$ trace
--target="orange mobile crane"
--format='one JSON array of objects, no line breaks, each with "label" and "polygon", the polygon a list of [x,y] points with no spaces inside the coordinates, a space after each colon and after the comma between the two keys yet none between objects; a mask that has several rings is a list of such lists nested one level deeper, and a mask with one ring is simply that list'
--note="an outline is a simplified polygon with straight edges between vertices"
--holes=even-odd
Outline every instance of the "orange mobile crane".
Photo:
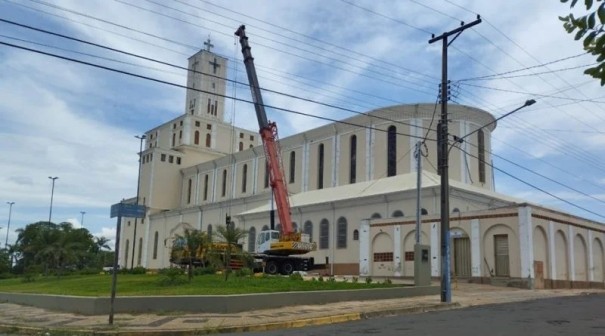
[{"label": "orange mobile crane", "polygon": [[266,273],[275,274],[279,272],[283,274],[290,274],[294,271],[304,271],[310,269],[313,265],[314,261],[312,257],[304,257],[300,256],[316,249],[316,244],[311,242],[309,235],[294,231],[291,216],[287,188],[284,178],[283,167],[279,150],[276,123],[268,121],[253,60],[245,31],[245,26],[241,25],[235,33],[239,38],[256,114],[258,121],[268,167],[271,187],[274,195],[281,228],[281,232],[274,230],[261,231],[257,240],[257,247],[254,256],[263,262]]}]

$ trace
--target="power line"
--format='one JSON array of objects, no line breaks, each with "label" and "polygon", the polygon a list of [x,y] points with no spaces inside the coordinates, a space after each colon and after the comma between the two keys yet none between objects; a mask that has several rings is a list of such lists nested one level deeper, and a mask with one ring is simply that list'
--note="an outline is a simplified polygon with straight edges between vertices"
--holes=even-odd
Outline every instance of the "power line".
[{"label": "power line", "polygon": [[[455,81],[460,82],[478,80],[486,80],[490,79],[494,77],[508,78],[516,78],[515,76],[507,77],[500,77],[502,76],[532,69],[546,66],[582,56],[589,54],[587,53],[583,53],[571,56],[570,56],[545,63],[537,65],[509,71],[501,73],[482,76],[476,77],[466,78]],[[553,70],[551,70],[545,72],[526,74],[528,75],[520,75],[523,76],[531,76],[543,74],[546,74],[573,69],[576,69],[580,67],[593,65],[591,64],[587,65],[573,67]]]},{"label": "power line", "polygon": [[[40,54],[73,62],[98,68],[117,73],[151,81],[171,86],[195,91],[215,95],[215,96],[251,104],[255,103],[249,100],[216,93],[203,90],[150,77],[133,73],[126,71],[92,63],[67,57],[17,45],[0,41],[0,44],[19,49]],[[366,125],[361,125],[350,122],[310,114],[298,111],[265,104],[264,106],[271,109],[318,119],[357,127],[369,129],[386,133],[389,131]],[[423,138],[418,136],[396,132],[397,135],[407,136],[411,138]],[[427,140],[434,141],[432,139]],[[371,117],[375,116],[369,115]]]},{"label": "power line", "polygon": [[[605,219],[605,216],[590,210],[574,203],[570,201],[564,199],[537,186],[513,175],[500,168],[497,167],[490,163],[483,161],[486,164],[504,174],[522,183],[535,189],[556,199],[574,207],[602,218]],[[460,148],[458,149],[470,156],[475,158],[479,160],[478,157]]]},{"label": "power line", "polygon": [[[4,22],[10,24],[59,37],[75,41],[115,52],[142,59],[164,65],[184,70],[190,72],[202,74],[201,72],[177,65],[155,59],[106,46],[96,43],[46,30],[0,18],[0,22]],[[262,88],[263,91],[269,92],[281,95],[286,97],[300,100],[351,113],[368,116],[376,119],[380,119],[401,124],[404,125],[427,129],[427,133],[434,130],[427,128],[400,121],[395,121],[388,118],[377,116],[372,116],[367,113],[356,111],[350,109],[297,96],[269,89]],[[203,74],[210,77],[211,77],[246,86],[250,86],[248,85],[231,79],[209,74]]]}]

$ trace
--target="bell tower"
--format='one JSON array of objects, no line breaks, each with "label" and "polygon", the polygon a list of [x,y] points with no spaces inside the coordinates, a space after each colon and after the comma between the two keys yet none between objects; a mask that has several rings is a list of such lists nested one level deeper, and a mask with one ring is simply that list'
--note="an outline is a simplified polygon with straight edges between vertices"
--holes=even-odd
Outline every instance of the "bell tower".
[{"label": "bell tower", "polygon": [[191,56],[188,60],[187,90],[186,99],[185,114],[198,116],[222,122],[224,117],[226,87],[227,59],[212,52],[211,50],[214,46],[209,38],[204,44],[206,48]]}]

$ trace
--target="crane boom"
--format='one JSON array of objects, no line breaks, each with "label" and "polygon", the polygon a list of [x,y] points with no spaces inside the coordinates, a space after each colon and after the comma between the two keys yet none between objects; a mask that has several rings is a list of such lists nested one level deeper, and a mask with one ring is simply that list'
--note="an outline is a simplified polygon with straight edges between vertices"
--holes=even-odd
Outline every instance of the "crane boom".
[{"label": "crane boom", "polygon": [[248,43],[248,38],[245,33],[245,26],[241,25],[235,33],[239,38],[240,43],[251,91],[253,101],[262,139],[268,167],[270,180],[270,185],[274,193],[277,210],[281,226],[281,241],[300,241],[300,235],[294,232],[291,216],[287,188],[284,177],[277,140],[277,127],[275,123],[269,121],[266,114],[264,105],[250,47]]}]

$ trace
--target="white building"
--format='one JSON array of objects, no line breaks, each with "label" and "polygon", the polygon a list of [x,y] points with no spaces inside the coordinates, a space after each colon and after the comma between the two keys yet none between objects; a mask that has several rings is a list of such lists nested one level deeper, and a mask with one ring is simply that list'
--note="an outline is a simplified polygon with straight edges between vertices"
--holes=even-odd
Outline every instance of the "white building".
[{"label": "white building", "polygon": [[[318,244],[318,250],[310,254],[326,273],[384,276],[413,276],[413,253],[416,198],[415,145],[429,127],[437,127],[431,122],[435,104],[413,104],[383,108],[281,139],[281,152],[295,227],[309,234]],[[140,202],[148,208],[147,217],[137,223],[136,238],[134,218],[123,221],[120,245],[120,262],[122,266],[139,265],[153,269],[169,267],[169,254],[175,234],[191,227],[212,232],[212,228],[225,223],[225,215],[230,215],[237,225],[250,233],[243,246],[250,251],[254,249],[256,234],[268,226],[271,196],[263,151],[258,132],[237,128],[223,121],[225,102],[226,59],[203,49],[189,59],[189,69],[203,74],[189,72],[188,86],[208,93],[188,89],[184,115],[147,131],[140,181]],[[488,112],[468,106],[449,105],[450,134],[460,137],[478,131],[450,151],[450,192],[453,271],[455,276],[475,281],[508,283],[528,287],[604,286],[605,252],[605,225],[515,199],[495,192],[490,152],[492,132],[496,125],[479,129],[495,120]],[[423,210],[422,241],[431,245],[432,276],[439,277],[439,177],[436,170],[437,149],[435,132],[429,132],[426,144],[428,156],[424,159],[421,201]]]}]

